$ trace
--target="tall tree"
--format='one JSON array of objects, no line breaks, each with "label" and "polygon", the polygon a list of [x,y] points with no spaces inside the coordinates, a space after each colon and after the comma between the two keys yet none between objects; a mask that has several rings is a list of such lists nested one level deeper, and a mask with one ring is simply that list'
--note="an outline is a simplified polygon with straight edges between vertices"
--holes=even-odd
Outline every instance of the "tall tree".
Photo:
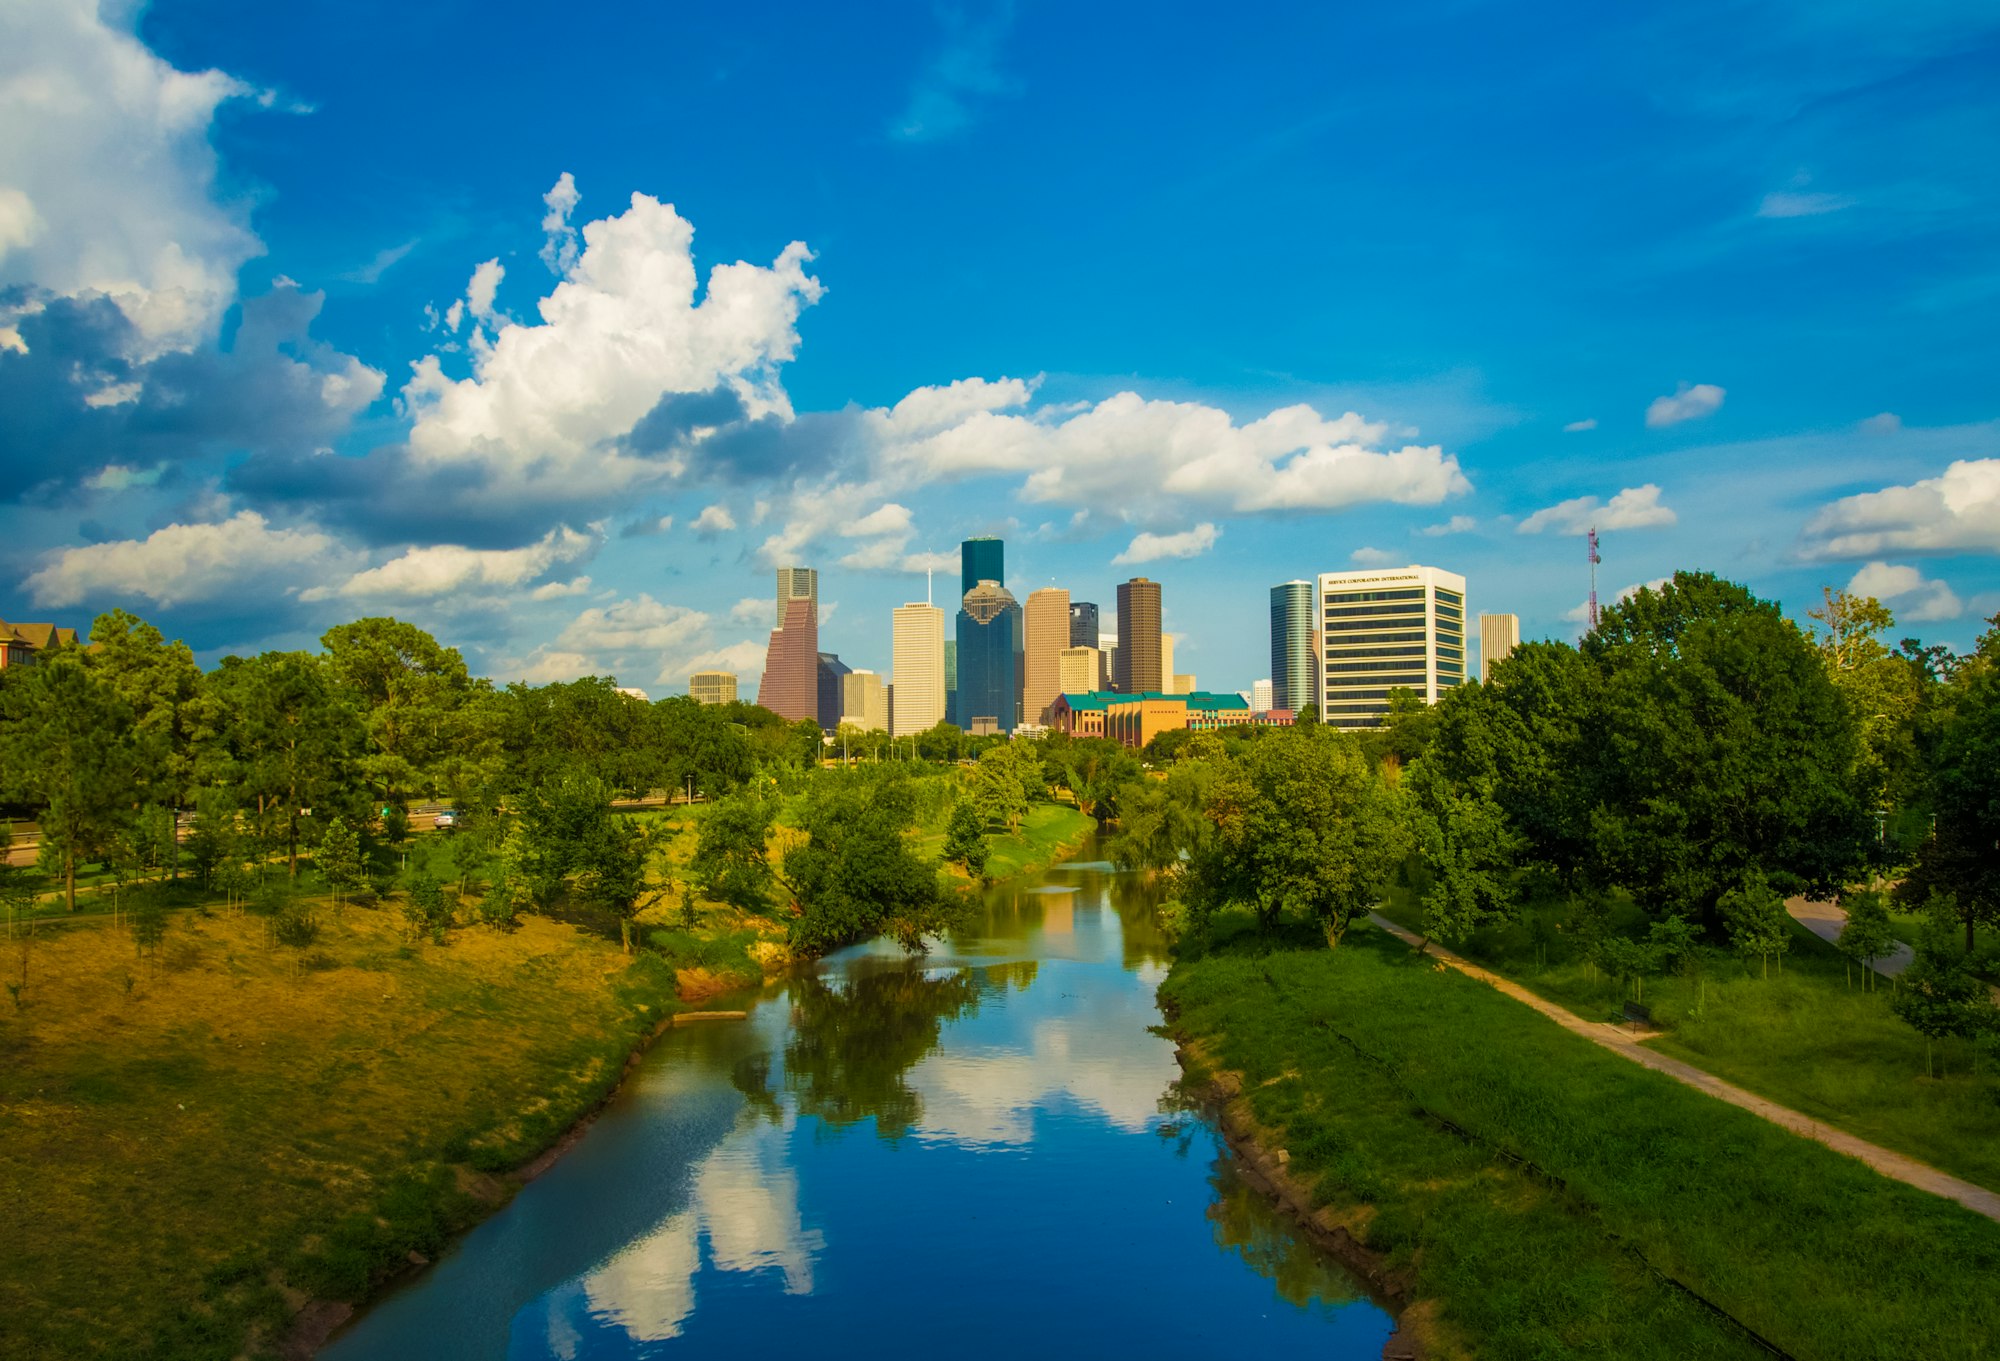
[{"label": "tall tree", "polygon": [[111,689],[133,714],[131,779],[134,791],[144,800],[172,806],[189,800],[193,781],[190,707],[200,686],[201,672],[185,642],[168,642],[158,628],[119,608],[98,616],[90,630],[90,647],[81,654],[86,663]]},{"label": "tall tree", "polygon": [[1757,870],[1787,890],[1833,891],[1862,865],[1875,835],[1869,779],[1854,720],[1810,641],[1770,603],[1705,573],[1680,573],[1659,590],[1644,589],[1606,611],[1600,630],[1584,638],[1583,651],[1603,672],[1602,698],[1579,758],[1590,762],[1592,847],[1600,870],[1653,912],[1691,913],[1712,924],[1720,897]]},{"label": "tall tree", "polygon": [[1317,923],[1331,948],[1338,945],[1348,927],[1376,902],[1411,844],[1394,797],[1351,736],[1323,728],[1274,734],[1251,746],[1241,762],[1230,763],[1214,784],[1206,804],[1215,832],[1190,860],[1188,906],[1200,919],[1222,906],[1239,905],[1253,909],[1267,929],[1285,917]]},{"label": "tall tree", "polygon": [[924,937],[943,929],[952,915],[935,863],[916,856],[907,838],[915,822],[914,800],[906,779],[863,780],[823,775],[812,782],[799,818],[808,839],[785,855],[780,880],[795,895],[799,913],[790,930],[793,948],[804,954],[815,954],[886,931],[914,953],[924,949]]},{"label": "tall tree", "polygon": [[306,653],[267,653],[211,674],[215,698],[224,712],[222,735],[241,788],[250,798],[286,856],[289,876],[297,877],[302,819],[346,815],[359,820],[365,788],[358,766],[366,745],[361,721],[346,695],[336,687],[322,659]]},{"label": "tall tree", "polygon": [[131,711],[108,682],[73,656],[58,655],[33,666],[0,672],[0,770],[13,797],[40,806],[41,865],[63,883],[67,909],[75,911],[78,866],[104,851],[131,816],[135,793],[130,779],[135,759]]},{"label": "tall tree", "polygon": [[372,617],[337,626],[321,637],[329,673],[362,717],[367,736],[367,751],[356,761],[357,771],[385,801],[409,793],[434,794],[444,788],[447,758],[462,745],[458,713],[474,686],[459,650],[444,646],[421,627],[390,617]]},{"label": "tall tree", "polygon": [[1900,901],[1919,905],[1940,894],[1952,902],[1963,932],[1965,952],[1972,952],[1978,923],[2000,924],[2000,780],[2000,667],[1968,666],[1956,686],[1932,757],[1927,785],[1935,823],[1932,835],[1918,848],[1915,866],[1896,891]]},{"label": "tall tree", "polygon": [[712,804],[700,821],[696,847],[689,866],[705,897],[730,904],[742,911],[759,911],[768,906],[768,896],[774,881],[766,842],[777,810],[775,803],[749,792],[737,792]]}]

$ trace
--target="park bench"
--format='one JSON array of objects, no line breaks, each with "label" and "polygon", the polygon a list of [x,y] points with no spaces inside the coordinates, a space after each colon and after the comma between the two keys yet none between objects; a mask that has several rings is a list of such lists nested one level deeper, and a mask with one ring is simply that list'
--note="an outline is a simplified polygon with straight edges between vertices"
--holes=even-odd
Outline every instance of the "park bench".
[{"label": "park bench", "polygon": [[1653,1018],[1649,1008],[1639,1003],[1627,1000],[1623,1005],[1623,1020],[1627,1022],[1641,1024],[1649,1026],[1653,1025]]}]

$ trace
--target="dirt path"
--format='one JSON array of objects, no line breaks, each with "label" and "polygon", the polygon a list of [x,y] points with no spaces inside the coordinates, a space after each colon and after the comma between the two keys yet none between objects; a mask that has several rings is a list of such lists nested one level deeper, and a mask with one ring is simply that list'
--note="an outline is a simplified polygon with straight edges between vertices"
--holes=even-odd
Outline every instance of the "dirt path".
[{"label": "dirt path", "polygon": [[[1800,896],[1786,899],[1785,905],[1788,913],[1815,935],[1836,946],[1846,920],[1846,914],[1836,903],[1810,901]],[[1900,976],[1913,961],[1913,948],[1906,943],[1897,941],[1889,955],[1874,961],[1872,966],[1875,972],[1885,977]]]},{"label": "dirt path", "polygon": [[[2000,1222],[2000,1194],[1947,1174],[1911,1158],[1869,1142],[1742,1089],[1688,1063],[1655,1052],[1619,1026],[1586,1021],[1566,1009],[1432,942],[1428,952],[1441,962],[1487,984],[1530,1007],[1569,1030],[1618,1055],[1755,1114],[1779,1126],[1858,1159],[1884,1175],[1947,1198],[1989,1218]],[[1370,913],[1371,923],[1414,948],[1423,944],[1420,937],[1378,913]]]}]

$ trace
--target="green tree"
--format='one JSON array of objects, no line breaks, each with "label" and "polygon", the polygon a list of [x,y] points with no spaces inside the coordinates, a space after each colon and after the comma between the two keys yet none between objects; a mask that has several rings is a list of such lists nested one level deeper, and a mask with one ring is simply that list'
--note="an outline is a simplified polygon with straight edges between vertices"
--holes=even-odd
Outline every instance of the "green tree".
[{"label": "green tree", "polygon": [[358,834],[342,819],[334,816],[328,823],[315,856],[317,867],[333,894],[336,906],[342,902],[346,894],[364,882],[365,874]]},{"label": "green tree", "polygon": [[[1921,932],[1912,962],[1901,976],[1890,1005],[1899,1017],[1926,1037],[1926,1075],[1932,1071],[1933,1047],[1938,1040],[1954,1037],[1976,1040],[2000,1031],[2000,1020],[1987,985],[1970,971],[1966,958],[1955,949],[1948,930],[1932,929]],[[1931,914],[1941,925],[1951,919],[1952,911],[1941,905]]]},{"label": "green tree", "polygon": [[72,657],[56,656],[30,667],[6,670],[0,689],[0,773],[13,797],[40,806],[40,863],[45,871],[62,882],[67,910],[75,911],[77,868],[107,849],[128,820],[134,796],[130,778],[134,763],[131,710],[107,682]]},{"label": "green tree", "polygon": [[1427,755],[1409,767],[1401,785],[1416,853],[1428,874],[1421,898],[1425,935],[1449,942],[1461,942],[1482,924],[1511,914],[1509,879],[1518,857],[1519,842],[1485,780],[1455,785]]},{"label": "green tree", "polygon": [[1241,762],[1230,763],[1211,788],[1205,810],[1215,830],[1189,860],[1187,907],[1200,920],[1228,904],[1250,907],[1267,930],[1286,917],[1317,923],[1330,948],[1337,947],[1347,928],[1378,901],[1394,870],[1410,850],[1409,834],[1393,796],[1354,740],[1334,730],[1312,729],[1274,735],[1251,746]]},{"label": "green tree", "polygon": [[697,845],[688,865],[705,898],[728,904],[746,913],[765,910],[774,881],[767,843],[777,809],[774,803],[748,791],[727,796],[711,805],[699,823]]},{"label": "green tree", "polygon": [[1031,801],[1046,794],[1046,786],[1040,760],[1026,742],[1008,742],[990,747],[980,755],[974,773],[973,796],[987,822],[1004,824],[1010,831],[1018,829]]},{"label": "green tree", "polygon": [[1891,927],[1885,896],[1880,890],[1868,889],[1843,893],[1840,902],[1846,913],[1846,919],[1837,942],[1838,947],[1850,961],[1861,965],[1863,991],[1874,990],[1874,962],[1892,953],[1896,943]]},{"label": "green tree", "polygon": [[237,808],[229,792],[222,789],[209,788],[197,791],[195,814],[185,849],[195,876],[204,889],[214,889],[216,871],[224,862],[239,855],[239,837],[236,830]]},{"label": "green tree", "polygon": [[954,806],[947,828],[942,857],[948,862],[959,864],[973,880],[983,880],[989,856],[982,819],[970,800],[961,800]]},{"label": "green tree", "polygon": [[1711,923],[1722,897],[1756,871],[1796,889],[1830,892],[1864,864],[1874,840],[1871,791],[1854,720],[1810,641],[1770,603],[1706,574],[1680,573],[1659,591],[1644,589],[1606,611],[1600,629],[1584,640],[1584,652],[1603,672],[1602,698],[1580,755],[1592,802],[1590,819],[1597,870],[1655,914],[1689,912]]},{"label": "green tree", "polygon": [[795,951],[810,956],[884,931],[892,935],[909,951],[923,951],[924,937],[943,929],[953,916],[935,864],[916,857],[906,836],[915,825],[914,799],[907,779],[860,780],[825,776],[812,782],[799,816],[807,841],[787,853],[781,878],[796,900],[798,911],[790,933]]},{"label": "green tree", "polygon": [[458,714],[474,687],[461,654],[415,625],[389,617],[364,618],[330,629],[321,639],[330,676],[362,718],[367,746],[355,759],[356,770],[380,799],[392,801],[407,793],[434,794],[446,786],[447,762],[463,737]]},{"label": "green tree", "polygon": [[574,896],[588,907],[628,920],[649,901],[646,894],[646,865],[652,850],[650,838],[634,819],[624,816],[608,816],[593,825],[590,835],[578,849]]},{"label": "green tree", "polygon": [[1771,887],[1760,870],[1747,872],[1741,883],[1722,895],[1719,905],[1720,915],[1728,931],[1732,947],[1744,958],[1759,958],[1761,972],[1768,977],[1770,959],[1778,957],[1782,973],[1782,956],[1788,947],[1790,938],[1789,920],[1782,897]]},{"label": "green tree", "polygon": [[442,883],[434,876],[421,872],[411,877],[404,890],[403,915],[413,938],[427,933],[439,940],[450,920],[450,912]]},{"label": "green tree", "polygon": [[1925,905],[1938,896],[1949,900],[1957,913],[1967,954],[1974,949],[1978,924],[2000,924],[2000,798],[2000,704],[2000,666],[1968,667],[1956,687],[1931,763],[1927,793],[1936,820],[1932,835],[1918,848],[1915,864],[1896,891],[1899,901]]},{"label": "green tree", "polygon": [[199,688],[201,673],[185,642],[168,642],[158,628],[119,608],[98,616],[90,628],[90,645],[80,659],[117,695],[133,718],[129,748],[130,787],[141,800],[173,805],[185,799],[193,782],[190,709]]},{"label": "green tree", "polygon": [[136,952],[140,954],[155,954],[167,931],[167,915],[162,905],[154,898],[149,897],[134,910],[131,916],[131,928],[135,943]]}]

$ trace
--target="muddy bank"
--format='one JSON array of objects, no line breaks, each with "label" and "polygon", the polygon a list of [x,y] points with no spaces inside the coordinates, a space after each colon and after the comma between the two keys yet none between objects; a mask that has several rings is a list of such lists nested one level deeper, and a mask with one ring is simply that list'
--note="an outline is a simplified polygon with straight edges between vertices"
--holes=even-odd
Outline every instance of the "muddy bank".
[{"label": "muddy bank", "polygon": [[1396,1318],[1397,1328],[1384,1345],[1382,1361],[1440,1361],[1453,1354],[1439,1345],[1434,1319],[1435,1305],[1415,1299],[1407,1277],[1388,1268],[1382,1255],[1367,1248],[1353,1231],[1367,1221],[1366,1206],[1344,1213],[1332,1207],[1316,1207],[1309,1188],[1289,1171],[1289,1153],[1256,1121],[1242,1092],[1242,1075],[1213,1069],[1202,1057],[1198,1043],[1180,1039],[1175,1053],[1193,1085],[1188,1091],[1214,1115],[1225,1140],[1238,1159],[1238,1173],[1246,1182],[1281,1206],[1311,1242],[1368,1285],[1378,1301]]}]

